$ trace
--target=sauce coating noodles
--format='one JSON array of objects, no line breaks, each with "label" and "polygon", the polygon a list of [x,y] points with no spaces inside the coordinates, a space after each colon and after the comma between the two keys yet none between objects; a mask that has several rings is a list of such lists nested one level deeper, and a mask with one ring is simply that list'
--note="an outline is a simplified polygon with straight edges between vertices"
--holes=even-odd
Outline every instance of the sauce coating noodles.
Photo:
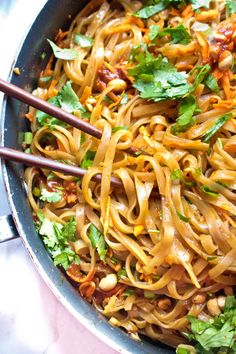
[{"label": "sauce coating noodles", "polygon": [[[53,54],[39,79],[39,85],[33,93],[84,119],[102,131],[102,137],[100,141],[30,107],[27,117],[31,122],[32,140],[24,143],[31,153],[86,168],[87,172],[81,180],[61,173],[29,168],[25,172],[29,198],[39,232],[55,263],[63,267],[80,294],[88,300],[116,326],[124,328],[137,340],[140,333],[175,347],[188,341],[182,333],[190,330],[187,314],[205,320],[220,314],[222,309],[217,299],[233,293],[233,287],[236,283],[236,205],[236,160],[236,103],[234,57],[236,41],[236,16],[227,12],[225,1],[211,1],[209,7],[195,11],[191,3],[178,7],[168,7],[146,19],[132,15],[143,6],[140,2],[124,0],[112,1],[92,0],[75,18],[67,32],[59,31],[55,41],[57,47],[56,60]],[[150,71],[153,60],[167,58],[165,70],[155,68],[151,74],[158,78],[160,84],[155,90],[155,99],[145,95],[153,78],[149,72],[134,72],[149,56],[153,59],[144,67]],[[180,76],[174,84],[175,73],[181,73],[187,91],[182,95],[176,94],[180,87]],[[111,176],[120,177],[124,188],[114,188],[110,182]],[[91,178],[98,173],[103,174],[101,183],[94,183]],[[131,146],[137,149],[137,154],[129,155],[125,150]],[[169,84],[176,87],[172,98],[166,88]],[[164,77],[171,71],[177,70],[169,80]],[[170,29],[181,28],[181,37]],[[161,89],[164,97],[158,96]]]}]

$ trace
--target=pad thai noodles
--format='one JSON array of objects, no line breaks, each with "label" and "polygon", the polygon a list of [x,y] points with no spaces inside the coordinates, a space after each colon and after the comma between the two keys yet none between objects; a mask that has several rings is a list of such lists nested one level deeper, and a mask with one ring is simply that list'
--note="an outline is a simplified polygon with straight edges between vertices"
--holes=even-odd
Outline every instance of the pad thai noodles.
[{"label": "pad thai noodles", "polygon": [[[126,0],[92,0],[77,16],[66,31],[59,30],[55,38],[48,40],[52,54],[39,78],[38,85],[33,94],[90,123],[102,131],[102,138],[98,140],[63,122],[31,107],[26,115],[32,129],[24,134],[23,149],[29,153],[46,157],[68,164],[82,167],[87,171],[82,179],[60,173],[31,167],[25,171],[29,202],[32,208],[36,228],[55,264],[64,270],[80,295],[89,301],[115,326],[123,328],[137,341],[142,334],[176,348],[178,353],[236,353],[236,302],[234,296],[236,281],[236,81],[235,55],[236,51],[236,2],[232,0],[150,0],[145,3]],[[111,182],[111,176],[121,179],[122,187],[114,187]],[[102,174],[101,182],[93,182],[95,174]],[[129,154],[126,150],[132,147],[135,153]]]}]

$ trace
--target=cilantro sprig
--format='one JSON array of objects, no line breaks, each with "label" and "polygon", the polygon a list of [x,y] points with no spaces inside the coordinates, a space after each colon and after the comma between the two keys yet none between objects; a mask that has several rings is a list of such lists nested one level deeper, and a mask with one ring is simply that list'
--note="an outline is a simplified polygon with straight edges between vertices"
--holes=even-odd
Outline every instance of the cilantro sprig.
[{"label": "cilantro sprig", "polygon": [[175,134],[177,133],[184,132],[194,124],[195,122],[193,115],[197,108],[196,100],[195,99],[193,95],[189,95],[181,100],[179,104],[178,111],[179,116],[178,117],[175,124],[174,124],[172,128],[172,132]]},{"label": "cilantro sprig", "polygon": [[232,354],[236,352],[236,300],[234,296],[228,296],[226,300],[223,313],[216,317],[211,319],[206,322],[192,316],[187,316],[191,324],[191,329],[192,333],[185,333],[186,337],[195,345],[195,349],[197,354],[216,354],[223,353]]},{"label": "cilantro sprig", "polygon": [[[60,108],[69,113],[73,113],[74,111],[78,110],[82,113],[83,113],[87,112],[80,102],[78,97],[74,91],[71,84],[71,81],[68,81],[63,87],[57,96],[53,97],[48,100],[49,103]],[[46,113],[38,110],[36,113],[37,122],[39,126],[46,126],[46,125],[51,129],[53,129],[55,125],[59,125],[63,127],[67,127],[66,123],[54,117],[53,117]]]},{"label": "cilantro sprig", "polygon": [[51,40],[47,39],[51,47],[56,58],[66,60],[73,60],[78,59],[79,55],[78,50],[74,48],[64,48],[64,49],[59,47],[53,42]]},{"label": "cilantro sprig", "polygon": [[45,201],[50,203],[54,203],[60,201],[62,197],[62,193],[61,191],[51,192],[46,189],[47,188],[42,188],[41,193],[40,200]]},{"label": "cilantro sprig", "polygon": [[103,234],[98,230],[94,224],[91,224],[90,226],[89,233],[89,237],[91,241],[92,247],[96,249],[99,256],[99,257],[103,263],[105,263],[107,250],[107,245],[104,238]]},{"label": "cilantro sprig", "polygon": [[[145,19],[147,19],[152,16],[170,7],[174,7],[178,8],[190,3],[195,11],[201,8],[201,7],[208,8],[209,8],[210,2],[212,0],[150,0],[146,2],[145,6],[135,13],[133,15],[140,18]],[[235,0],[226,0],[230,2],[232,1],[233,2]]]},{"label": "cilantro sprig", "polygon": [[232,113],[228,113],[226,114],[221,116],[212,127],[208,129],[204,135],[204,142],[208,143],[213,136],[222,128],[227,121],[233,117]]},{"label": "cilantro sprig", "polygon": [[128,70],[128,74],[134,78],[133,86],[140,92],[140,96],[145,99],[152,100],[156,102],[169,99],[173,100],[174,99],[181,98],[189,92],[190,86],[187,80],[187,76],[186,72],[178,72],[174,65],[168,62],[167,58],[161,56],[155,57],[146,49],[141,48],[132,53],[133,58],[137,61],[137,65],[134,67]]},{"label": "cilantro sprig", "polygon": [[48,218],[44,217],[43,213],[39,211],[38,217],[40,225],[38,227],[38,233],[42,236],[43,242],[46,248],[54,261],[54,265],[61,265],[66,271],[72,263],[80,264],[80,260],[79,256],[74,252],[70,245],[70,241],[75,241],[76,222],[73,216],[68,222],[63,225],[59,223],[50,221]]},{"label": "cilantro sprig", "polygon": [[160,27],[156,25],[154,25],[150,26],[150,30],[149,37],[150,40],[155,40],[153,39],[158,38],[160,39],[166,36],[169,36],[173,44],[187,44],[191,42],[192,38],[185,27],[181,24],[177,26],[172,28],[167,27],[160,31]]}]

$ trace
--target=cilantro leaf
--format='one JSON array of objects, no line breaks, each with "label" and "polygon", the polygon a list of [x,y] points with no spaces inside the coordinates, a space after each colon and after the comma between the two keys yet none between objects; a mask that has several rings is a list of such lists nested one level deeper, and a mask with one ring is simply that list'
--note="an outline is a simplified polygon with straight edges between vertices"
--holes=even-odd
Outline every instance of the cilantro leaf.
[{"label": "cilantro leaf", "polygon": [[200,187],[200,190],[205,193],[213,197],[217,197],[218,196],[218,192],[216,192],[210,189],[211,188],[206,185],[204,185]]},{"label": "cilantro leaf", "polygon": [[127,279],[128,276],[125,268],[121,268],[117,273],[119,279],[120,278],[126,277]]},{"label": "cilantro leaf", "polygon": [[212,0],[192,0],[189,2],[191,2],[193,10],[196,10],[202,7],[207,8],[209,8],[210,2]]},{"label": "cilantro leaf", "polygon": [[218,83],[217,81],[212,74],[209,74],[205,80],[204,79],[204,84],[212,91],[218,94],[220,90],[219,89]]},{"label": "cilantro leaf", "polygon": [[184,0],[149,0],[146,5],[146,6],[141,9],[132,15],[144,19],[146,19],[154,15],[167,8],[171,6],[177,6],[183,4],[184,4]]},{"label": "cilantro leaf", "polygon": [[167,58],[164,58],[160,55],[156,58],[150,53],[146,50],[138,53],[134,58],[139,62],[136,66],[128,70],[128,74],[134,77],[135,81],[134,80],[133,87],[140,91],[140,96],[145,99],[152,100],[156,102],[168,99],[175,99],[183,96],[187,94],[189,90],[190,86],[187,81],[187,76],[186,72],[178,72],[174,65],[168,62]]},{"label": "cilantro leaf", "polygon": [[205,137],[203,141],[207,143],[214,135],[220,128],[222,128],[225,123],[231,118],[232,118],[232,113],[228,113],[226,114],[221,116],[212,127],[208,129],[204,135],[204,137]]},{"label": "cilantro leaf", "polygon": [[146,19],[154,15],[167,8],[168,6],[166,2],[167,1],[160,1],[158,4],[154,5],[152,5],[144,7],[135,13],[133,15],[140,18],[145,19]]},{"label": "cilantro leaf", "polygon": [[66,60],[73,60],[78,59],[79,54],[77,50],[74,48],[67,49],[69,48],[63,49],[59,47],[53,42],[51,40],[47,39],[51,47],[56,58]]},{"label": "cilantro leaf", "polygon": [[93,46],[94,42],[94,40],[92,38],[85,35],[79,34],[75,34],[74,41],[74,42],[82,48],[88,48]]},{"label": "cilantro leaf", "polygon": [[197,108],[196,101],[193,95],[189,95],[181,100],[179,105],[179,109],[178,110],[179,116],[176,121],[176,122],[172,128],[172,132],[175,134],[177,133],[184,132],[195,123],[195,121],[193,117],[193,115]]},{"label": "cilantro leaf", "polygon": [[53,259],[55,265],[61,265],[64,269],[68,269],[69,266],[73,263],[79,264],[80,260],[79,258],[71,248],[69,242],[75,240],[76,223],[73,217],[64,225],[56,222],[52,222],[47,218],[40,216],[41,227],[39,229],[39,234],[43,237],[43,241],[49,253]]},{"label": "cilantro leaf", "polygon": [[[59,125],[63,127],[67,127],[67,124],[64,122],[54,117],[53,117],[46,113],[41,111],[37,110],[36,114],[37,122],[40,125],[38,126],[43,126],[47,125],[50,129],[53,129],[54,125]],[[51,98],[47,101],[57,107],[60,107],[60,104],[57,96]]]},{"label": "cilantro leaf", "polygon": [[82,161],[80,167],[86,169],[89,167],[91,167],[93,165],[93,161],[95,156],[95,152],[90,150],[88,150],[85,155],[85,156]]},{"label": "cilantro leaf", "polygon": [[227,9],[230,14],[235,13],[236,13],[236,4],[235,0],[226,0],[226,5]]},{"label": "cilantro leaf", "polygon": [[75,92],[72,88],[71,83],[71,81],[67,81],[67,82],[63,87],[58,95],[58,98],[61,108],[62,109],[67,112],[70,113],[74,112],[74,111],[78,110],[81,112],[86,112],[85,108],[84,108],[80,102],[78,97]]},{"label": "cilantro leaf", "polygon": [[150,27],[150,31],[148,37],[151,40],[153,40],[157,37],[160,32],[160,26],[156,25],[151,25]]},{"label": "cilantro leaf", "polygon": [[191,70],[190,74],[194,83],[192,86],[191,91],[194,92],[198,85],[206,79],[211,70],[211,66],[208,64],[204,66],[200,66],[200,65],[195,67]]},{"label": "cilantro leaf", "polygon": [[43,201],[50,202],[48,203],[53,203],[57,202],[61,200],[62,195],[61,191],[53,192],[48,191],[47,189],[43,188],[41,191],[41,195],[39,199]]},{"label": "cilantro leaf", "polygon": [[158,38],[161,38],[167,36],[167,35],[171,37],[171,42],[175,44],[179,43],[180,44],[187,44],[191,42],[192,38],[185,27],[181,24],[179,24],[179,25],[173,28],[165,28],[157,34]]},{"label": "cilantro leaf", "polygon": [[91,224],[90,227],[90,232],[89,237],[91,241],[92,247],[96,249],[98,253],[99,257],[103,263],[105,263],[107,250],[107,246],[104,237],[101,232],[97,229],[95,225]]},{"label": "cilantro leaf", "polygon": [[[78,97],[72,88],[71,83],[69,80],[63,87],[56,97],[55,96],[49,99],[48,102],[57,107],[61,108],[65,111],[69,113],[73,113],[74,111],[78,110],[82,113],[86,112],[85,108],[84,108],[80,102]],[[64,122],[56,118],[51,116],[44,112],[37,110],[36,114],[37,122],[40,126],[46,126],[46,125],[51,129],[53,129],[55,125],[58,125],[63,127],[67,127],[67,123]]]},{"label": "cilantro leaf", "polygon": [[[191,2],[193,9],[193,10],[197,10],[202,7],[207,8],[209,8],[209,5],[211,0],[149,0],[145,6],[135,13],[133,15],[140,18],[145,19],[146,19],[170,7],[178,7],[186,5]],[[228,0],[226,1],[232,3],[235,1],[233,0]]]},{"label": "cilantro leaf", "polygon": [[236,301],[234,296],[230,296],[226,298],[224,312],[214,318],[211,319],[206,322],[192,316],[187,316],[191,324],[191,329],[192,333],[185,334],[189,340],[195,344],[196,353],[212,354],[221,353],[227,353],[231,354],[235,353],[236,343],[235,344],[236,328],[235,324],[236,322]]}]

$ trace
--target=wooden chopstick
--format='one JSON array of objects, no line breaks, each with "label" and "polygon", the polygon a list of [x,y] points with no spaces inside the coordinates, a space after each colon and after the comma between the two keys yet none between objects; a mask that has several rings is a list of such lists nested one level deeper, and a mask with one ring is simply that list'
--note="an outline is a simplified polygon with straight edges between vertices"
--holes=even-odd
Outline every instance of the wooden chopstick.
[{"label": "wooden chopstick", "polygon": [[[2,147],[0,145],[0,158],[17,162],[22,163],[26,165],[47,169],[51,171],[55,171],[60,172],[71,175],[77,177],[83,177],[87,171],[83,169],[75,166],[74,166],[61,163],[53,160],[38,156],[29,154],[16,150],[10,148]],[[123,185],[120,179],[115,177],[111,177],[111,184],[116,187],[122,187]],[[101,173],[94,176],[93,180],[97,182],[101,182]]]},{"label": "wooden chopstick", "polygon": [[4,92],[7,95],[15,98],[31,106],[44,112],[65,122],[74,127],[79,129],[84,132],[96,138],[101,139],[102,135],[102,132],[90,124],[75,116],[71,114],[66,112],[59,108],[31,94],[17,86],[5,81],[0,78],[0,91]]},{"label": "wooden chopstick", "polygon": [[[60,108],[53,105],[37,97],[15,85],[0,79],[0,91],[4,92],[7,95],[12,97],[46,113],[63,121],[74,127],[79,129],[84,132],[100,140],[102,136],[102,132],[89,123],[71,114],[66,112]],[[130,154],[135,155],[139,150],[133,147],[128,148],[124,151]]]}]

